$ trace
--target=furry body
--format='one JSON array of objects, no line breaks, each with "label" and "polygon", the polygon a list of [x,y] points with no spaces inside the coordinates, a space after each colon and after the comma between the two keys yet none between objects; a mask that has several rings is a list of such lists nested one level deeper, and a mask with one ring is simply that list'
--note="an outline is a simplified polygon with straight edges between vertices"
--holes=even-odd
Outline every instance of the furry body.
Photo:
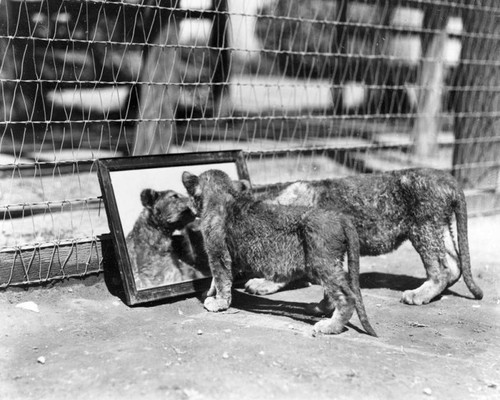
[{"label": "furry body", "polygon": [[[204,277],[210,274],[208,270],[203,271],[202,267],[207,260],[197,260],[197,252],[192,248],[190,238],[198,234],[201,241],[201,233],[191,227],[195,217],[188,204],[188,199],[171,190],[163,191],[155,191],[151,189],[144,189],[141,194],[141,201],[144,207],[134,225],[132,231],[125,237],[137,289],[141,289]],[[180,234],[174,235],[175,230],[181,230]]]},{"label": "furry body", "polygon": [[[350,220],[337,212],[306,207],[274,205],[253,199],[251,195],[239,192],[225,173],[218,170],[211,170],[203,173],[198,177],[187,172],[183,173],[183,182],[201,218],[201,228],[213,278],[213,287],[205,301],[205,307],[211,311],[225,310],[230,306],[233,274],[250,271],[273,281],[285,283],[304,277],[323,286],[325,291],[325,298],[321,303],[319,311],[330,314],[335,308],[331,319],[319,321],[315,326],[316,331],[324,333],[340,333],[356,309],[365,330],[372,335],[376,335],[366,316],[359,287],[359,245],[356,231]],[[341,265],[346,251],[348,255],[349,273],[348,280]]]},{"label": "furry body", "polygon": [[[429,302],[458,280],[462,273],[466,284],[477,300],[484,295],[472,279],[467,234],[467,213],[464,195],[456,180],[448,173],[432,169],[410,169],[377,174],[361,175],[338,179],[309,182],[298,182],[290,184],[271,198],[271,202],[278,204],[307,206],[335,210],[349,216],[355,225],[360,240],[360,254],[373,256],[388,253],[398,248],[404,241],[409,240],[420,256],[427,272],[427,280],[417,289],[404,291],[402,298],[403,303],[421,305]],[[271,293],[282,288],[282,284],[259,280],[252,280],[247,283],[247,291],[262,294]],[[458,251],[454,242],[451,228],[452,217],[456,216]]]}]

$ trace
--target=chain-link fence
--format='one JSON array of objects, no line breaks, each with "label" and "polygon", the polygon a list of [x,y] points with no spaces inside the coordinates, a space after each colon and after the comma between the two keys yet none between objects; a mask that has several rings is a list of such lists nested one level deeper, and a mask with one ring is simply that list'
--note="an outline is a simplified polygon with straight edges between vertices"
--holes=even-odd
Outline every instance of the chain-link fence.
[{"label": "chain-link fence", "polygon": [[96,158],[128,155],[232,149],[244,149],[252,183],[257,187],[301,179],[318,179],[426,165],[452,171],[467,189],[473,212],[500,210],[498,197],[500,158],[500,4],[494,0],[359,0],[355,1],[229,0],[133,0],[111,1],[85,0],[0,0],[0,196],[1,202],[0,287],[39,282],[99,272],[109,241],[107,220],[102,207],[96,173]]}]

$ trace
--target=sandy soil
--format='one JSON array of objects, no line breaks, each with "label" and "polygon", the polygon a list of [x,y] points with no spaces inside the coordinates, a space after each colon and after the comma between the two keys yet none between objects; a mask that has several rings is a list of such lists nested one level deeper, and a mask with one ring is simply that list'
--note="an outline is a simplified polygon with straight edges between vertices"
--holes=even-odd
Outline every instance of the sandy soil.
[{"label": "sandy soil", "polygon": [[[311,336],[313,319],[304,315],[304,305],[321,299],[321,288],[314,286],[292,290],[265,297],[250,296],[236,290],[233,307],[225,313],[213,314],[204,311],[199,299],[193,296],[147,306],[129,307],[109,291],[102,276],[26,290],[10,289],[0,293],[0,399],[273,399],[500,399],[500,247],[500,216],[470,219],[470,241],[474,276],[486,294],[482,301],[473,301],[463,282],[459,282],[436,301],[421,307],[406,306],[399,302],[401,290],[418,286],[425,275],[418,256],[408,244],[391,255],[362,259],[362,290],[369,317],[380,337],[373,338],[362,333],[357,317],[353,317],[347,331],[337,336]],[[37,304],[38,312],[15,307],[28,300]]]}]

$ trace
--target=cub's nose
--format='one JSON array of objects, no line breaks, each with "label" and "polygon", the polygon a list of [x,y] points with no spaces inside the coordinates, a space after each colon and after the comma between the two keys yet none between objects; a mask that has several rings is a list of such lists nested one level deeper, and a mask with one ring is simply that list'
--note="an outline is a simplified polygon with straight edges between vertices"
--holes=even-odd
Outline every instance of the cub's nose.
[{"label": "cub's nose", "polygon": [[186,205],[188,209],[193,215],[194,216],[198,216],[198,212],[196,208],[191,200],[188,200],[186,204]]}]

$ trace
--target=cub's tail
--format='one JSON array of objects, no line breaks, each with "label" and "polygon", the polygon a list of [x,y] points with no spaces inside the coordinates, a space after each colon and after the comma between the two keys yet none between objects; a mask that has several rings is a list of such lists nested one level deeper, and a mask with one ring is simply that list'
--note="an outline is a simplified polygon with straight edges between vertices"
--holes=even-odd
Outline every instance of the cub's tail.
[{"label": "cub's tail", "polygon": [[348,256],[348,271],[351,289],[353,291],[355,299],[355,308],[361,323],[366,332],[372,336],[377,337],[376,333],[369,321],[366,312],[362,298],[359,281],[359,240],[357,232],[353,224],[349,219],[345,219],[344,230],[348,243],[348,248],[347,252]]},{"label": "cub's tail", "polygon": [[463,191],[459,189],[457,195],[455,210],[457,229],[457,236],[459,255],[459,264],[466,285],[477,300],[483,298],[483,292],[479,286],[474,281],[472,275],[469,249],[468,242],[468,232],[467,211],[467,207]]}]

